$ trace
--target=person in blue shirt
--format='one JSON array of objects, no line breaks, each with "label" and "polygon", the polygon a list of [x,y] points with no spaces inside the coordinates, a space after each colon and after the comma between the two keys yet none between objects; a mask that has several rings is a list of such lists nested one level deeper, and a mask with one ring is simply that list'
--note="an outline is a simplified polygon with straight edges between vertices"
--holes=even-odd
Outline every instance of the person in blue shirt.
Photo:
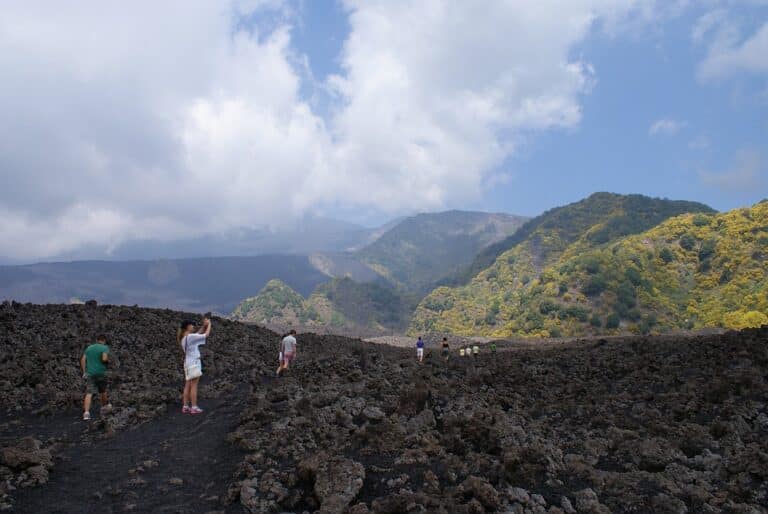
[{"label": "person in blue shirt", "polygon": [[424,342],[421,336],[420,336],[417,341],[416,346],[416,351],[419,364],[423,362],[424,348]]}]

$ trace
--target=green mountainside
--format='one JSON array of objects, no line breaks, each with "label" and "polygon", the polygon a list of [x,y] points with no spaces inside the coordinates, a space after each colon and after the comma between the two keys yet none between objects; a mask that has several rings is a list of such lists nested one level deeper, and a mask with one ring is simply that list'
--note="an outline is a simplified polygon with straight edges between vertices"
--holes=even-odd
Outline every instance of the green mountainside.
[{"label": "green mountainside", "polygon": [[411,332],[450,332],[467,335],[512,336],[550,336],[629,332],[661,332],[674,329],[693,329],[707,327],[743,328],[768,324],[768,204],[761,203],[751,207],[716,215],[707,208],[675,217],[639,234],[622,237],[622,225],[628,222],[637,227],[630,211],[626,211],[621,224],[610,219],[581,231],[581,235],[568,244],[561,229],[543,230],[543,223],[523,240],[499,256],[491,266],[477,275],[468,285],[457,288],[440,287],[425,298],[418,307],[410,328]]},{"label": "green mountainside", "polygon": [[480,212],[448,211],[439,213],[421,214],[405,219],[368,246],[356,252],[355,256],[400,289],[411,292],[427,293],[437,281],[456,272],[469,264],[482,249],[511,235],[523,224],[526,218],[505,214],[492,214]]},{"label": "green mountainside", "polygon": [[716,212],[709,207],[697,202],[658,199],[640,195],[621,195],[612,193],[600,192],[580,201],[552,209],[528,221],[509,237],[488,246],[477,255],[469,266],[444,279],[437,285],[454,286],[466,285],[479,273],[492,265],[501,254],[524,242],[530,242],[539,261],[546,261],[550,255],[556,256],[572,243],[590,231],[587,242],[591,244],[605,243],[620,237],[641,232],[657,225],[670,217],[689,212]]},{"label": "green mountainside", "polygon": [[526,219],[510,215],[475,212],[449,211],[441,213],[422,214],[390,224],[374,241],[358,251],[342,254],[316,254],[309,257],[314,267],[333,278],[315,288],[308,298],[303,297],[280,281],[271,282],[257,296],[244,300],[230,316],[234,319],[261,323],[277,327],[297,326],[318,330],[328,329],[358,333],[380,333],[405,330],[420,299],[433,288],[436,281],[468,265],[482,248],[511,235]]},{"label": "green mountainside", "polygon": [[237,306],[230,317],[235,320],[257,323],[281,328],[298,327],[317,330],[330,329],[347,332],[383,333],[395,330],[404,331],[418,300],[398,292],[386,284],[377,282],[359,283],[347,278],[338,278],[321,285],[306,299],[281,281],[272,279],[255,297],[246,299]]}]

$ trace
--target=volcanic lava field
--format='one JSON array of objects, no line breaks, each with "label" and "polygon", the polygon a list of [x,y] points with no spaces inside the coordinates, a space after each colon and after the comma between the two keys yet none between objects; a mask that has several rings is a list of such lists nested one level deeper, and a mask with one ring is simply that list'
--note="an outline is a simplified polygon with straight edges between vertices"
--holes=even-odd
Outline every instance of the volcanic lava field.
[{"label": "volcanic lava field", "polygon": [[[173,311],[111,306],[41,306],[4,303],[0,311],[0,508],[16,512],[278,512],[367,513],[436,512],[451,513],[768,512],[768,382],[768,328],[697,337],[670,336],[593,339],[522,346],[500,341],[498,354],[484,350],[477,358],[460,358],[455,350],[446,363],[435,348],[428,349],[424,364],[418,365],[413,351],[340,337],[299,334],[299,357],[286,377],[274,378],[280,337],[262,328],[214,318],[212,335],[203,350],[204,375],[200,393],[203,416],[181,414],[182,358],[175,342],[175,327],[187,315]],[[101,415],[96,401],[91,422],[81,421],[83,382],[77,361],[86,344],[98,333],[106,333],[117,362],[111,371],[113,412]]]}]

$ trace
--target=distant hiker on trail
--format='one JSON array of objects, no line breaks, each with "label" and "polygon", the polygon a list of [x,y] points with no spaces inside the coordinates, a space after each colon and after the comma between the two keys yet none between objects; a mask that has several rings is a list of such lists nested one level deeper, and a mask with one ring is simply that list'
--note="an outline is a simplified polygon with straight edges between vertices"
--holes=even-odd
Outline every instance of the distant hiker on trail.
[{"label": "distant hiker on trail", "polygon": [[278,378],[284,370],[288,370],[291,362],[297,356],[297,348],[296,331],[292,329],[281,339],[280,355],[281,361],[276,373]]},{"label": "distant hiker on trail", "polygon": [[490,346],[491,351],[492,353],[496,353],[497,351],[497,346],[495,342],[492,342]]},{"label": "distant hiker on trail", "polygon": [[90,420],[90,409],[93,395],[99,393],[102,409],[106,414],[112,410],[112,405],[108,402],[106,373],[109,362],[109,348],[106,343],[106,336],[100,335],[96,338],[97,342],[88,346],[84,352],[80,359],[81,370],[86,384],[86,392],[83,405],[84,411],[83,416],[83,420]]},{"label": "distant hiker on trail", "polygon": [[479,347],[478,345],[474,345],[472,348],[473,356],[475,356],[479,355]]},{"label": "distant hiker on trail", "polygon": [[465,357],[465,352],[464,348],[460,348],[459,351],[459,355],[463,357],[464,355]]},{"label": "distant hiker on trail", "polygon": [[424,342],[421,336],[419,336],[416,345],[416,351],[419,364],[423,362],[424,348]]},{"label": "distant hiker on trail", "polygon": [[202,365],[199,347],[205,344],[208,337],[211,331],[211,323],[208,318],[204,318],[200,330],[194,334],[194,322],[186,320],[182,322],[177,332],[177,342],[180,345],[184,355],[184,363],[185,383],[183,393],[183,403],[182,412],[192,414],[200,414],[204,411],[198,405],[197,398],[199,381],[202,374]]},{"label": "distant hiker on trail", "polygon": [[449,345],[447,337],[443,337],[442,342],[442,352],[444,360],[447,361],[449,358]]}]

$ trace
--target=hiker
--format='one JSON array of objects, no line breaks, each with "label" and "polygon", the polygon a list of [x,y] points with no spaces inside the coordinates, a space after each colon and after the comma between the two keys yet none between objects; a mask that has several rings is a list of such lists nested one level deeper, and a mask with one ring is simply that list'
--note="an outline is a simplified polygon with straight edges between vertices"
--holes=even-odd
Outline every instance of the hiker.
[{"label": "hiker", "polygon": [[424,342],[421,336],[419,336],[416,345],[416,351],[419,364],[423,362],[424,348]]},{"label": "hiker", "polygon": [[462,358],[465,354],[465,352],[464,348],[460,348],[459,350],[459,354]]},{"label": "hiker", "polygon": [[491,351],[492,353],[496,353],[497,351],[497,346],[495,342],[492,342],[490,346]]},{"label": "hiker", "polygon": [[99,393],[103,413],[109,413],[112,409],[112,405],[108,402],[107,387],[107,380],[106,373],[109,362],[109,348],[107,344],[106,336],[100,335],[96,338],[96,342],[90,345],[85,349],[83,354],[80,359],[80,363],[83,377],[86,382],[86,392],[83,405],[83,420],[91,420],[90,409],[93,395]]},{"label": "hiker", "polygon": [[445,361],[449,360],[449,345],[447,337],[443,337],[442,342],[442,353]]},{"label": "hiker", "polygon": [[276,372],[277,376],[279,377],[283,371],[288,370],[291,362],[297,356],[297,348],[296,331],[292,329],[281,339],[280,358],[280,364]]},{"label": "hiker", "polygon": [[478,345],[474,345],[472,348],[473,356],[475,356],[479,355],[479,347]]},{"label": "hiker", "polygon": [[185,383],[183,393],[183,402],[182,413],[199,414],[204,412],[198,405],[198,386],[202,371],[201,357],[199,347],[205,344],[211,330],[211,323],[208,318],[204,318],[201,327],[197,333],[194,332],[194,322],[187,320],[182,322],[177,332],[177,341],[184,353],[184,363]]},{"label": "hiker", "polygon": [[467,346],[465,349],[465,356],[467,357],[471,357],[472,355],[472,350],[470,346]]}]

